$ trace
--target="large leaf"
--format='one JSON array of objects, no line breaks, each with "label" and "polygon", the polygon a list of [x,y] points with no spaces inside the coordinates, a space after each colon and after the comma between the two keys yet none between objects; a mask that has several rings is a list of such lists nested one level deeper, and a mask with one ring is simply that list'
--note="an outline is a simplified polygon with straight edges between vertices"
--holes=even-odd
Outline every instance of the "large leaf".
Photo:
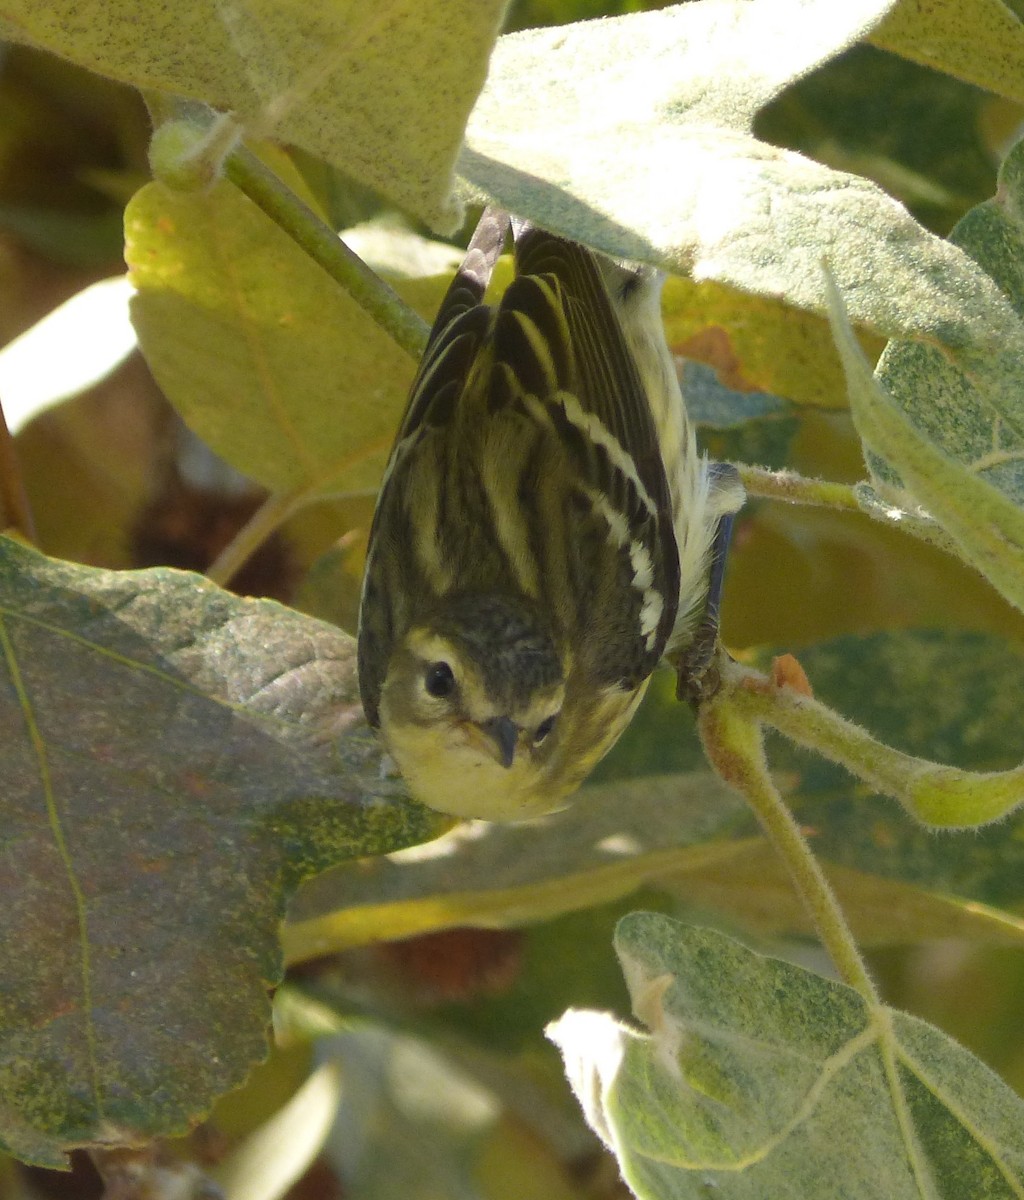
[{"label": "large leaf", "polygon": [[200,99],[282,139],[306,148],[381,191],[434,226],[449,230],[459,223],[458,210],[450,198],[453,165],[467,116],[485,78],[487,61],[505,6],[505,0],[450,0],[442,8],[403,0],[388,0],[371,6],[352,0],[250,0],[242,7],[206,0],[164,6],[140,4],[135,0],[62,0],[41,5],[32,0],[14,0],[4,6],[0,28],[5,37],[39,46],[125,83]]},{"label": "large leaf", "polygon": [[928,233],[874,184],[760,142],[749,132],[756,111],[792,81],[868,32],[892,5],[880,0],[837,5],[830,0],[707,0],[627,17],[509,35],[496,47],[486,87],[470,120],[459,168],[473,188],[542,223],[616,255],[652,262],[822,314],[827,310],[820,263],[828,260],[857,322],[884,334],[917,334],[980,353],[1004,343],[1024,347],[1013,313],[991,280],[964,253]]},{"label": "large leaf", "polygon": [[380,852],[432,836],[439,820],[394,794],[381,780],[376,739],[366,733],[356,697],[353,645],[336,630],[268,602],[236,599],[193,575],[166,570],[120,574],[61,564],[5,540],[0,545],[0,736],[3,770],[0,890],[4,897],[4,934],[0,945],[0,1141],[21,1158],[56,1165],[67,1147],[123,1142],[184,1129],[263,1057],[269,1009],[264,989],[282,974],[277,927],[287,897],[302,877],[349,857]]},{"label": "large leaf", "polygon": [[944,233],[970,207],[991,195],[996,169],[992,153],[993,98],[973,86],[862,42],[790,86],[757,115],[754,130],[761,139],[792,149],[836,169],[866,176],[902,202],[925,227]]},{"label": "large leaf", "polygon": [[288,958],[300,960],[346,948],[457,925],[504,926],[550,917],[627,895],[653,876],[670,868],[684,869],[732,855],[726,834],[737,827],[752,834],[742,801],[707,771],[689,777],[648,778],[631,783],[587,787],[565,812],[510,825],[475,822],[464,824],[430,846],[361,866],[357,871],[332,871],[302,889],[290,911],[284,937]]},{"label": "large leaf", "polygon": [[570,1012],[549,1031],[564,1055],[570,1080],[592,1126],[615,1153],[626,1181],[641,1200],[749,1200],[769,1195],[804,1200],[841,1196],[848,1200],[993,1200],[1024,1195],[1024,1104],[988,1068],[937,1030],[914,1017],[869,1004],[853,990],[783,962],[761,957],[718,933],[693,929],[656,914],[634,913],[620,921],[615,941],[636,1014],[650,1030],[645,1034],[598,1013]]},{"label": "large leaf", "polygon": [[[394,939],[459,925],[513,926],[614,900],[645,886],[656,887],[772,934],[813,931],[784,871],[758,832],[741,799],[707,771],[669,678],[658,675],[636,720],[567,811],[511,826],[476,823],[460,827],[432,845],[366,864],[343,865],[305,884],[291,907],[284,935],[287,956],[295,962],[383,939]],[[903,943],[944,935],[1020,946],[1024,924],[1016,914],[1024,907],[1024,819],[939,839],[886,798],[864,796],[843,769],[775,740],[770,757],[859,938],[871,945]],[[818,697],[868,727],[878,738],[905,751],[978,771],[998,770],[1014,763],[1024,736],[1024,718],[1017,700],[1024,664],[1021,647],[996,636],[915,631],[884,636],[836,639],[801,653]]]}]

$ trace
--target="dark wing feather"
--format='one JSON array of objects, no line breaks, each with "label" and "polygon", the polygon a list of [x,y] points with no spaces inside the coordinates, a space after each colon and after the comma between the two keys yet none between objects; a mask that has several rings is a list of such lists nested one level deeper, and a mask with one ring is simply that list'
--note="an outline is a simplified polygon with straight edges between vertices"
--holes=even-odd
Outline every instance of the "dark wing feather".
[{"label": "dark wing feather", "polygon": [[[593,253],[582,246],[530,226],[522,226],[516,238],[517,279],[502,301],[503,312],[511,307],[527,316],[538,330],[558,376],[574,376],[569,386],[585,414],[610,435],[610,444],[621,448],[622,456],[581,436],[564,421],[563,434],[567,446],[575,447],[580,478],[607,497],[611,506],[626,519],[630,538],[647,552],[653,573],[652,587],[665,601],[654,637],[649,641],[634,634],[638,596],[625,592],[619,597],[623,619],[614,639],[610,638],[604,673],[609,682],[617,675],[636,681],[648,675],[660,659],[675,619],[679,588],[679,564],[668,485],[651,408]],[[520,365],[518,374],[525,388],[537,369]],[[560,304],[550,303],[550,287],[536,287],[537,281],[553,281]],[[622,469],[624,458],[633,461],[636,479]],[[647,497],[642,498],[635,481],[639,481]],[[607,596],[608,581],[599,581]],[[560,360],[570,357],[571,370]],[[550,404],[555,397],[539,393]],[[525,363],[522,352],[513,362]]]},{"label": "dark wing feather", "polygon": [[[491,327],[491,310],[481,302],[509,232],[510,217],[499,209],[487,209],[480,219],[464,259],[441,304],[431,330],[388,463],[371,528],[359,618],[358,645],[359,684],[364,710],[371,725],[378,725],[380,694],[391,653],[406,583],[402,570],[411,546],[411,531],[404,528],[405,514],[397,498],[402,491],[403,460],[407,460],[419,436],[449,421],[464,389],[466,378]],[[376,553],[379,529],[388,528],[391,545],[388,553]]]},{"label": "dark wing feather", "polygon": [[549,274],[557,279],[562,293],[570,343],[576,350],[576,360],[583,392],[580,398],[586,409],[593,412],[637,461],[642,477],[667,505],[668,491],[655,427],[639,375],[592,252],[577,244],[528,225],[516,240],[517,274],[521,276]]},{"label": "dark wing feather", "polygon": [[484,212],[470,242],[464,259],[438,310],[396,439],[396,451],[407,436],[425,422],[433,421],[429,413],[437,392],[453,380],[463,380],[488,326],[490,315],[489,309],[482,307],[483,297],[508,233],[511,218],[501,210],[490,208]]}]

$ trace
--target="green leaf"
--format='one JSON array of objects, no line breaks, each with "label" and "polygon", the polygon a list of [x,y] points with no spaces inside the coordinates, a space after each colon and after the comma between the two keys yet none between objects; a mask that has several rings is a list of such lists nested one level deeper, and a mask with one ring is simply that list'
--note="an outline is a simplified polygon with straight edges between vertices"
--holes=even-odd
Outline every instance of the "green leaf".
[{"label": "green leaf", "polygon": [[629,894],[659,872],[697,868],[703,861],[716,861],[733,850],[717,840],[738,825],[750,834],[744,803],[708,772],[695,772],[692,776],[650,777],[632,782],[587,786],[574,805],[560,813],[511,825],[480,822],[460,825],[445,838],[393,858],[363,865],[357,871],[334,870],[304,887],[291,907],[284,935],[287,958],[297,961],[351,947],[459,925],[509,926],[573,911]]},{"label": "green leaf", "polygon": [[842,1196],[848,1200],[953,1200],[1021,1197],[1024,1191],[1024,1104],[988,1068],[933,1027],[904,1014],[869,1004],[852,989],[786,963],[759,956],[720,934],[689,928],[657,914],[633,913],[620,921],[615,941],[636,1014],[649,1030],[645,1035],[601,1013],[570,1012],[548,1031],[566,1060],[569,1078],[592,1127],[615,1152],[626,1181],[641,1200],[700,1200],[786,1196],[795,1199]]},{"label": "green leaf", "polygon": [[[1024,948],[1024,920],[1011,911],[944,890],[935,879],[947,865],[940,856],[932,863],[928,846],[917,844],[881,804],[858,803],[853,816],[848,787],[810,803],[793,796],[792,805],[805,827],[859,947],[911,946],[932,940],[962,939],[976,944]],[[701,913],[720,914],[731,928],[742,928],[763,937],[815,937],[816,931],[786,869],[767,841],[735,842],[732,855],[724,852],[691,869],[660,875],[651,883]],[[1001,846],[991,845],[958,852],[968,860],[959,873],[962,887],[970,863],[977,873],[970,881],[980,885],[986,868],[991,874],[1010,874],[997,870]],[[881,839],[892,833],[897,861],[886,870],[879,864],[887,844]],[[907,870],[912,849],[918,851],[917,871]],[[946,857],[953,859],[959,847],[946,848]],[[901,882],[900,867],[907,871],[906,881]],[[842,845],[845,836],[852,844]]]},{"label": "green leaf", "polygon": [[756,111],[784,87],[867,32],[892,5],[880,0],[837,5],[830,0],[781,0],[770,3],[693,4],[553,30],[532,30],[499,39],[486,86],[470,121],[459,169],[475,190],[556,231],[567,233],[611,254],[650,262],[822,314],[827,310],[820,263],[828,260],[857,322],[885,335],[914,334],[984,353],[1016,336],[1014,315],[991,280],[964,253],[928,233],[897,203],[867,180],[828,168],[756,140],[749,131]]},{"label": "green leaf", "polygon": [[913,0],[902,0],[870,35],[872,41],[905,57],[1015,100],[1024,101],[1024,24],[1003,0],[931,0],[926,4]]},{"label": "green leaf", "polygon": [[[945,354],[934,346],[908,341],[891,341],[878,364],[875,378],[899,409],[928,440],[963,467],[970,476],[1002,491],[1018,507],[1024,506],[1024,260],[1024,140],[1016,145],[1002,164],[996,196],[971,210],[953,229],[949,240],[964,249],[998,284],[1016,314],[1011,337],[984,356]],[[881,446],[871,446],[902,474],[901,463]]]},{"label": "green leaf", "polygon": [[859,432],[876,460],[871,463],[881,494],[910,506],[900,493],[903,487],[938,521],[960,555],[979,570],[1008,601],[1020,609],[1024,603],[1024,329],[1024,169],[1024,141],[1015,146],[1001,166],[997,196],[967,213],[950,236],[981,264],[1000,287],[1015,312],[1013,327],[1004,341],[987,354],[959,353],[948,355],[920,342],[892,341],[885,350],[872,381],[860,356],[844,333],[839,334]]},{"label": "green leaf", "polygon": [[[481,823],[459,827],[433,844],[370,863],[341,866],[306,883],[292,904],[283,935],[288,960],[301,961],[347,948],[459,926],[514,927],[618,900],[646,887],[770,934],[812,933],[788,876],[758,831],[744,803],[706,769],[667,675],[656,678],[640,713],[572,807],[558,814],[512,826]],[[771,753],[801,819],[807,826],[858,938],[873,945],[909,942],[942,935],[1021,946],[1024,924],[1012,911],[1022,903],[1019,840],[1002,827],[937,840],[891,801],[858,796],[842,769],[779,747]],[[870,725],[874,710],[885,714],[880,732],[910,751],[937,754],[978,770],[1003,765],[992,750],[1024,739],[1014,686],[1024,665],[1000,638],[948,639],[935,635],[837,641],[806,655],[812,681],[836,706],[848,699],[854,717]],[[921,733],[934,730],[941,742],[920,745]]]},{"label": "green leaf", "polygon": [[[902,385],[913,379],[912,389],[933,404],[948,441],[960,430],[967,459],[955,457],[908,417],[872,373],[848,322],[839,290],[830,282],[834,336],[842,354],[855,424],[867,449],[892,464],[915,499],[939,522],[962,558],[979,570],[1010,604],[1024,612],[1024,510],[1006,492],[1024,495],[1024,487],[1018,486],[1015,458],[1016,420],[1007,423],[1006,450],[999,445],[1001,424],[996,420],[989,428],[991,456],[995,463],[992,482],[983,473],[987,456],[969,460],[983,435],[986,412],[970,403],[968,378],[920,344],[908,344],[895,369],[890,365],[880,373],[890,378],[897,368]],[[1002,360],[994,374],[1005,376],[1012,370],[1012,345],[1005,354],[992,356]]]},{"label": "green leaf", "polygon": [[315,495],[330,491],[356,492],[377,487],[415,367],[373,320],[260,210],[230,184],[221,183],[206,194],[179,194],[153,183],[135,195],[126,212],[126,256],[137,292],[131,311],[145,356],[158,382],[189,425],[224,459],[271,490]]},{"label": "green leaf", "polygon": [[5,37],[44,48],[103,74],[133,85],[202,100],[237,117],[260,132],[308,149],[382,192],[435,227],[451,231],[461,218],[450,198],[453,166],[469,112],[483,83],[489,54],[505,8],[505,0],[450,0],[442,8],[399,0],[368,6],[352,0],[305,0],[283,4],[273,0],[250,0],[241,11],[212,0],[165,6],[140,5],[133,0],[66,0],[40,5],[32,0],[18,0],[5,6],[0,27]]},{"label": "green leaf", "polygon": [[116,573],[58,563],[7,540],[0,542],[0,736],[5,761],[0,867],[5,906],[0,971],[0,1142],[21,1158],[59,1166],[63,1150],[183,1131],[264,1054],[269,1007],[264,989],[282,975],[277,930],[286,899],[302,878],[343,859],[393,849],[432,836],[440,822],[381,783],[377,742],[364,728],[356,695],[353,644],[340,632],[269,602],[237,599],[190,574],[168,570]]}]

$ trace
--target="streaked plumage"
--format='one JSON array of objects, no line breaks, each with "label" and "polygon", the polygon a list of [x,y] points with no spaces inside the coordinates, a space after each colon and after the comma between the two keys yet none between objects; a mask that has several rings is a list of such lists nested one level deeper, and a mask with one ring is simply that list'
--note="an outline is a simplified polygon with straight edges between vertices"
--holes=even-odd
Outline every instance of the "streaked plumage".
[{"label": "streaked plumage", "polygon": [[[681,646],[700,614],[714,526],[711,479],[695,448],[660,327],[657,281],[603,262],[576,243],[516,223],[516,277],[497,305],[483,305],[484,290],[506,234],[508,218],[489,209],[439,311],[385,475],[371,534],[360,616],[359,665],[363,705],[419,800],[455,815],[509,819],[557,809],[620,735],[665,649]],[[652,406],[637,361],[666,391]],[[654,351],[642,324],[653,310],[656,319]],[[625,333],[615,307],[626,313]]]}]

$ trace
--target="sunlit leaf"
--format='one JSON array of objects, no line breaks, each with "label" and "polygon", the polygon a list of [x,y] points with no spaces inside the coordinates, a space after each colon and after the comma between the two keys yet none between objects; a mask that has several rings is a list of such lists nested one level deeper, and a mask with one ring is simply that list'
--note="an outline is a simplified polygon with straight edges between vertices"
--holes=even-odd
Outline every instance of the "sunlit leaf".
[{"label": "sunlit leaf", "polygon": [[503,13],[506,0],[454,0],[442,8],[399,0],[368,6],[352,0],[248,1],[243,7],[212,0],[161,7],[141,6],[133,0],[67,0],[41,5],[28,0],[6,4],[0,26],[6,38],[39,46],[133,86],[196,98],[235,115],[258,130],[313,151],[439,228],[451,229],[460,219],[450,196],[453,165],[467,117],[486,75],[487,59]]},{"label": "sunlit leaf", "polygon": [[214,1171],[214,1178],[227,1200],[279,1200],[306,1171],[319,1153],[334,1123],[342,1094],[342,1081],[339,1063],[329,1060],[317,1068],[278,1113],[252,1134]]},{"label": "sunlit leaf", "polygon": [[0,389],[7,425],[15,433],[33,417],[66,397],[80,393],[101,380],[121,364],[135,346],[135,335],[127,315],[131,286],[122,275],[90,285],[0,350]]},{"label": "sunlit leaf", "polygon": [[[779,300],[750,294],[708,280],[700,283],[674,276],[666,280],[663,307],[668,343],[676,353],[714,366],[723,382],[739,390],[768,392],[797,402],[834,408],[847,406],[841,364],[824,317],[795,310]],[[882,349],[882,341],[865,336],[866,349],[876,356]]]},{"label": "sunlit leaf", "polygon": [[827,311],[820,263],[827,259],[857,323],[886,335],[920,335],[981,354],[996,346],[1024,344],[1011,309],[990,279],[960,250],[924,231],[897,202],[861,177],[835,171],[757,140],[750,131],[755,112],[789,83],[864,35],[892,5],[880,0],[837,5],[830,0],[760,0],[756,2],[682,4],[657,12],[506,36],[497,45],[486,87],[471,119],[459,168],[474,188],[540,223],[616,255],[653,262],[701,281],[710,280],[820,314]]},{"label": "sunlit leaf", "polygon": [[142,348],[158,382],[189,425],[228,462],[274,491],[358,491],[377,487],[416,364],[295,243],[231,185],[223,182],[208,193],[181,195],[153,183],[135,196],[126,213],[127,258],[137,294],[131,308]]}]

